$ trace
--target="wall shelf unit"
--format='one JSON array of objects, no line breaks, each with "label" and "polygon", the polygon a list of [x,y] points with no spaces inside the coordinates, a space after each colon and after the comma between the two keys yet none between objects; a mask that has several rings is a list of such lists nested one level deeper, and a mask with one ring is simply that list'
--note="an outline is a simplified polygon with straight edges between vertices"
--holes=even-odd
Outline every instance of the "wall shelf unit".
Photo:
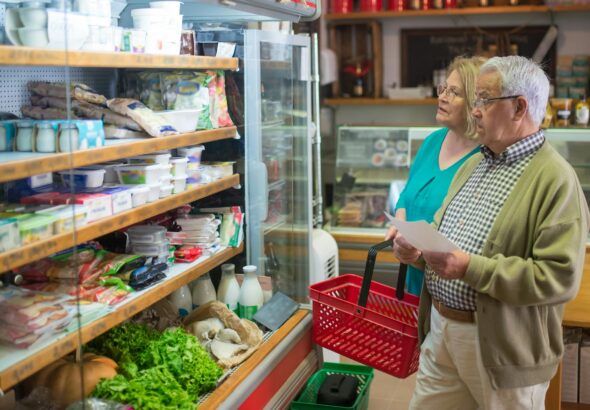
[{"label": "wall shelf unit", "polygon": [[336,24],[346,24],[355,21],[377,20],[395,18],[416,17],[473,15],[510,14],[537,13],[546,13],[553,12],[557,13],[576,12],[590,12],[590,5],[567,5],[561,6],[529,5],[523,5],[519,6],[503,6],[481,7],[472,7],[448,9],[418,10],[392,11],[388,10],[376,12],[329,13],[325,15],[326,21]]}]

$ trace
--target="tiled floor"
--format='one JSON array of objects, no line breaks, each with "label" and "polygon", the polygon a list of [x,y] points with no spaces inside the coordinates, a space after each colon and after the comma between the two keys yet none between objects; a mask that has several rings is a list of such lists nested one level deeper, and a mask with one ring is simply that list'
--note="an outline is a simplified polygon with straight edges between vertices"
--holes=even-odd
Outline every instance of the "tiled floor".
[{"label": "tiled floor", "polygon": [[[415,373],[405,379],[399,379],[379,371],[375,370],[374,377],[370,387],[369,410],[407,410],[411,398],[414,390],[416,374]],[[347,358],[341,357],[341,363],[356,363]]]}]

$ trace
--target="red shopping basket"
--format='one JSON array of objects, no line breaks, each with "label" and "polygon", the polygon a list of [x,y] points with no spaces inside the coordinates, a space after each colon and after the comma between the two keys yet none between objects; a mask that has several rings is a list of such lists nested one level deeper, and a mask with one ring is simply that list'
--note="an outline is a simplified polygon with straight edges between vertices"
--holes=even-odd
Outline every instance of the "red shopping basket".
[{"label": "red shopping basket", "polygon": [[417,333],[418,297],[404,293],[406,266],[401,264],[396,289],[371,280],[378,251],[392,245],[392,241],[385,241],[370,248],[363,278],[352,274],[339,276],[310,286],[310,296],[313,302],[313,338],[315,343],[361,363],[399,378],[404,378],[418,370],[419,348]]}]

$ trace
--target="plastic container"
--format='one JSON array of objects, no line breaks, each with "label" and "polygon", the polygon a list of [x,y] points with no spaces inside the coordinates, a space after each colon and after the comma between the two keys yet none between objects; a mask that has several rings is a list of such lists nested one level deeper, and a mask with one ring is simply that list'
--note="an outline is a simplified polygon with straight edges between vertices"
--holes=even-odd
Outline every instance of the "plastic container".
[{"label": "plastic container", "polygon": [[148,203],[156,201],[160,198],[160,192],[162,185],[159,181],[158,183],[153,184],[149,184],[147,185],[149,190],[148,193],[147,201]]},{"label": "plastic container", "polygon": [[172,179],[173,189],[172,193],[175,194],[185,191],[186,187],[187,178],[186,174],[181,176],[173,177]]},{"label": "plastic container", "polygon": [[4,252],[18,247],[21,245],[20,239],[19,228],[17,223],[17,219],[11,218],[7,218],[5,219],[0,219],[0,252]]},{"label": "plastic container", "polygon": [[163,243],[133,243],[132,241],[131,248],[131,253],[135,254],[139,254],[147,256],[157,256],[164,253],[168,252],[169,244],[167,241]]},{"label": "plastic container", "polygon": [[185,110],[180,110],[160,111],[155,113],[167,121],[166,122],[174,127],[178,132],[182,133],[186,133],[195,131],[198,127],[198,122],[202,109],[189,109]]},{"label": "plastic container", "polygon": [[127,231],[131,242],[134,244],[139,243],[156,244],[167,243],[166,228],[161,226],[155,225],[138,225],[136,226],[130,227]]},{"label": "plastic container", "polygon": [[104,169],[82,168],[65,171],[60,171],[59,174],[61,175],[63,184],[69,187],[73,184],[75,188],[100,188],[103,184],[106,171]]},{"label": "plastic container", "polygon": [[23,219],[18,222],[18,224],[22,246],[49,238],[53,235],[53,224],[57,218],[49,215],[35,215],[28,218]]},{"label": "plastic container", "polygon": [[174,189],[174,185],[170,184],[166,184],[161,186],[159,197],[162,198],[163,198],[167,197],[171,195]]},{"label": "plastic container", "polygon": [[97,169],[101,168],[105,170],[104,181],[105,184],[110,183],[118,183],[118,177],[116,169],[121,166],[124,166],[125,164],[121,162],[113,162],[109,163],[106,163],[91,167],[84,167],[90,169]]},{"label": "plastic container", "polygon": [[[132,197],[132,204],[133,208],[141,206],[147,203],[150,189],[147,185],[137,185],[133,186],[128,186],[130,189]],[[158,196],[159,198],[159,191]]]},{"label": "plastic container", "polygon": [[86,224],[86,217],[88,210],[87,206],[79,205],[61,205],[35,212],[40,215],[48,215],[56,218],[53,224],[53,231],[55,235],[72,231],[76,227],[80,228]]},{"label": "plastic container", "polygon": [[171,172],[172,176],[177,176],[186,175],[187,168],[188,162],[188,158],[186,157],[174,157],[169,161],[172,166]]},{"label": "plastic container", "polygon": [[168,152],[164,153],[156,153],[127,158],[127,162],[130,164],[167,164],[170,162],[171,154]]},{"label": "plastic container", "polygon": [[161,168],[160,164],[154,164],[152,165],[132,165],[117,167],[116,170],[121,184],[154,184],[159,182],[159,177],[161,174]]},{"label": "plastic container", "polygon": [[257,268],[253,265],[243,266],[244,278],[240,290],[238,305],[239,317],[242,318],[251,320],[256,313],[262,306],[264,301],[264,297],[262,289],[257,277]]},{"label": "plastic container", "polygon": [[157,164],[159,172],[159,180],[162,181],[162,180],[169,181],[172,176],[171,173],[172,165],[168,164]]},{"label": "plastic container", "polygon": [[[291,404],[290,409],[293,410],[316,410],[342,409],[367,410],[369,405],[369,397],[370,387],[374,374],[374,370],[369,367],[361,365],[345,364],[324,362],[323,367],[311,376],[302,392]],[[352,407],[348,407],[317,404],[318,393],[327,376],[333,374],[338,374],[358,378],[357,397]]]},{"label": "plastic container", "polygon": [[179,148],[178,147],[177,152],[179,157],[187,157],[188,159],[187,169],[198,169],[200,165],[202,155],[202,151],[206,148],[202,145],[194,146]]}]

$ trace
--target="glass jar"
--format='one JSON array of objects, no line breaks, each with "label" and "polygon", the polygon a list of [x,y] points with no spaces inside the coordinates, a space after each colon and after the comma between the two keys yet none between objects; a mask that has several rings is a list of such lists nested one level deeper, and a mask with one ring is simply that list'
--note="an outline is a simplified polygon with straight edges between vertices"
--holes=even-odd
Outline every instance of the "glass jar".
[{"label": "glass jar", "polygon": [[59,129],[59,152],[65,152],[74,151],[78,150],[79,144],[79,133],[78,129],[76,125],[72,123],[61,123]]},{"label": "glass jar", "polygon": [[37,124],[37,131],[35,139],[35,150],[38,152],[43,152],[48,153],[55,152],[56,150],[55,132],[52,124],[48,122],[45,122]]},{"label": "glass jar", "polygon": [[0,151],[13,151],[13,139],[15,135],[15,123],[12,121],[0,121]]},{"label": "glass jar", "polygon": [[17,123],[16,142],[16,150],[22,152],[32,152],[33,122],[29,121],[21,121]]}]

